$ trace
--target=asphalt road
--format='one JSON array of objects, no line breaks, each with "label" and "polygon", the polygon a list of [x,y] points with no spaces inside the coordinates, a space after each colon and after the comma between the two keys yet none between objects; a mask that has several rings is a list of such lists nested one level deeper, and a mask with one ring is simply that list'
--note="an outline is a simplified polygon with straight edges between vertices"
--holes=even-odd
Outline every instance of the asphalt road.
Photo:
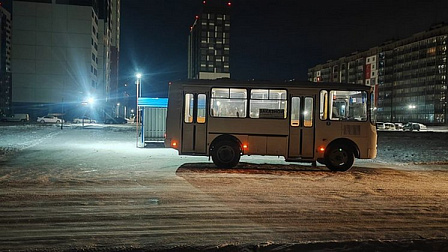
[{"label": "asphalt road", "polygon": [[[276,157],[245,157],[237,168],[228,170],[217,169],[207,158],[178,156],[174,150],[159,148],[135,149],[135,131],[127,127],[109,127],[67,128],[31,127],[4,129],[0,138],[3,152],[0,161],[0,251],[261,251],[410,251],[448,251],[448,163],[433,157],[426,157],[431,161],[410,163],[403,157],[390,165],[387,158],[371,161],[359,161],[349,172],[334,173],[321,166],[314,168],[306,164],[289,164]],[[428,138],[406,137],[380,134],[379,152],[415,145],[420,146]],[[445,133],[431,133],[430,139],[446,139]],[[414,150],[407,150],[408,159],[425,158],[413,156]],[[444,153],[446,146],[435,146]]]}]

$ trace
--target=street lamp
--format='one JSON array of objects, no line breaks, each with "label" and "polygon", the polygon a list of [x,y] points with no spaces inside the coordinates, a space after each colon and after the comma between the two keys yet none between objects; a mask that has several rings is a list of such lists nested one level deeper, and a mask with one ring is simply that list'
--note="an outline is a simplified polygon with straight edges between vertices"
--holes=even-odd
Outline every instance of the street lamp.
[{"label": "street lamp", "polygon": [[137,142],[136,146],[139,147],[139,131],[140,115],[139,104],[138,100],[140,95],[141,95],[141,79],[142,75],[141,73],[137,73],[136,75],[137,79],[136,84],[136,96],[137,94],[136,101],[137,106],[136,109],[136,114],[137,118],[136,123],[136,130]]}]

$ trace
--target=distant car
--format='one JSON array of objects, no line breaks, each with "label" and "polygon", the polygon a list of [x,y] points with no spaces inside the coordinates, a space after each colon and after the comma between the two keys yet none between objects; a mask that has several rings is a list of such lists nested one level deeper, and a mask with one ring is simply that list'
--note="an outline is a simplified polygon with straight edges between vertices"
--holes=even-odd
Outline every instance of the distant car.
[{"label": "distant car", "polygon": [[37,122],[44,123],[59,123],[64,122],[64,120],[56,116],[52,116],[48,115],[47,116],[39,117],[37,118]]},{"label": "distant car", "polygon": [[394,123],[395,125],[395,129],[398,130],[402,131],[403,129],[403,124],[401,123]]},{"label": "distant car", "polygon": [[376,129],[379,130],[384,130],[385,129],[385,125],[384,122],[377,122],[376,125]]},{"label": "distant car", "polygon": [[403,126],[403,130],[406,131],[420,131],[425,130],[427,129],[426,125],[419,123],[408,122],[408,123]]},{"label": "distant car", "polygon": [[84,123],[97,123],[97,121],[89,117],[80,117],[82,118],[77,118],[73,119],[73,123],[83,123],[84,120]]},{"label": "distant car", "polygon": [[113,118],[109,118],[104,121],[105,124],[126,124],[128,122],[127,119],[120,117],[117,117]]},{"label": "distant car", "polygon": [[391,123],[384,123],[384,129],[387,130],[395,130],[396,128],[395,129],[395,124]]},{"label": "distant car", "polygon": [[29,114],[15,114],[8,116],[4,115],[0,117],[0,121],[5,122],[28,122],[29,120]]}]

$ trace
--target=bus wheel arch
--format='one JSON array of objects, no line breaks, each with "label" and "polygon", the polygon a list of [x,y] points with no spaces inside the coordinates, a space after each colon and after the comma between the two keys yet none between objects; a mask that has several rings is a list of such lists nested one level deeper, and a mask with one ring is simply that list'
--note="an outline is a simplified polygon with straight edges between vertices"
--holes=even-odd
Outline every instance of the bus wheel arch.
[{"label": "bus wheel arch", "polygon": [[349,170],[352,166],[354,162],[354,157],[359,158],[359,149],[356,144],[352,141],[348,139],[338,139],[333,141],[327,146],[324,157],[325,164],[330,170],[335,171],[345,171]]},{"label": "bus wheel arch", "polygon": [[215,165],[220,168],[232,168],[236,166],[239,162],[240,158],[242,154],[241,143],[236,137],[229,135],[222,135],[213,140],[210,146],[210,154]]}]

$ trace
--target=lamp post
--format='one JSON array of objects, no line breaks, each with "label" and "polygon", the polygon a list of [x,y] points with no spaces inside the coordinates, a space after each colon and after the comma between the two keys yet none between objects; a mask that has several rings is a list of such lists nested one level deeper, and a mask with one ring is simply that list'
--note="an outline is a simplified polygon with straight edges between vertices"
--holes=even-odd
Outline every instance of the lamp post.
[{"label": "lamp post", "polygon": [[137,79],[136,84],[136,114],[137,118],[136,123],[136,134],[137,140],[136,147],[139,147],[139,130],[140,124],[139,126],[140,120],[140,114],[139,105],[138,98],[139,100],[139,95],[141,95],[141,79],[142,75],[141,73],[137,73],[136,75]]}]

